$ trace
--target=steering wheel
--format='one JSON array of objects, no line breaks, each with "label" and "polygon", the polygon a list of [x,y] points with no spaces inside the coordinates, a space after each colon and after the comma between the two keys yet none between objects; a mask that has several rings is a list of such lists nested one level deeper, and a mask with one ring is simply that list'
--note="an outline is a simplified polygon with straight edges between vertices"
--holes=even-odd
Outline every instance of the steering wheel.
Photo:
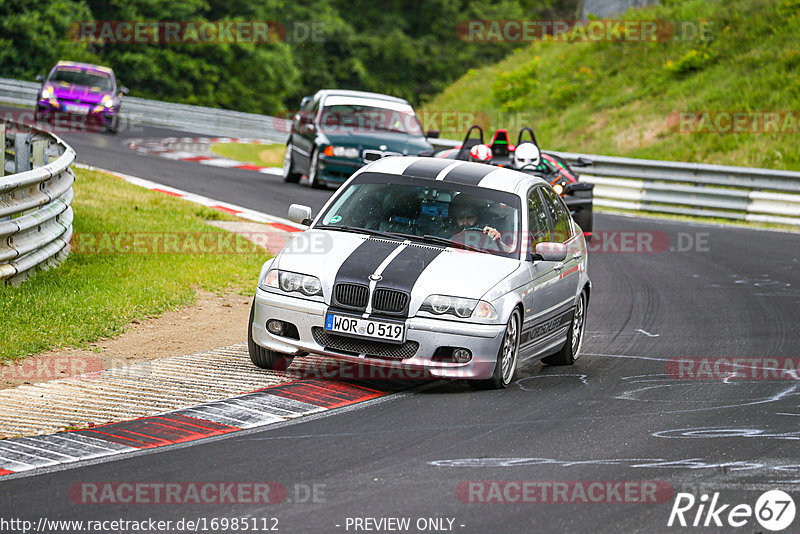
[{"label": "steering wheel", "polygon": [[461,231],[474,231],[483,232],[485,227],[481,226],[472,226],[464,229]]}]

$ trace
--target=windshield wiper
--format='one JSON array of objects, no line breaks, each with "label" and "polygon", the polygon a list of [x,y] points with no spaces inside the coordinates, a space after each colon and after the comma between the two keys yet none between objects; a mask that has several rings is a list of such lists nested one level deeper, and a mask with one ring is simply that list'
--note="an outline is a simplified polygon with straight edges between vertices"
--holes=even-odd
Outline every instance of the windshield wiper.
[{"label": "windshield wiper", "polygon": [[446,238],[427,234],[422,236],[394,232],[390,232],[395,236],[431,243],[463,249],[478,252],[486,252],[473,246]]},{"label": "windshield wiper", "polygon": [[325,225],[321,226],[322,229],[333,230],[346,231],[382,237],[389,239],[398,239],[395,235],[377,230],[369,229],[360,227],[356,227],[344,225],[332,226]]}]

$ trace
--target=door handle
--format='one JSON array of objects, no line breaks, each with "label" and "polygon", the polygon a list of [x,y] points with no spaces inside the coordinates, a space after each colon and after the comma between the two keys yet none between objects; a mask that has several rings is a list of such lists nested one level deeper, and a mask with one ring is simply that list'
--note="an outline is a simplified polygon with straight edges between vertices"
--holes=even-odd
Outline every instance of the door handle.
[{"label": "door handle", "polygon": [[579,251],[581,250],[577,251],[573,254],[573,258],[577,260],[578,259],[582,257],[583,253],[583,251]]},{"label": "door handle", "polygon": [[562,269],[564,265],[563,262],[559,262],[555,264],[554,269],[555,270],[560,270]]}]

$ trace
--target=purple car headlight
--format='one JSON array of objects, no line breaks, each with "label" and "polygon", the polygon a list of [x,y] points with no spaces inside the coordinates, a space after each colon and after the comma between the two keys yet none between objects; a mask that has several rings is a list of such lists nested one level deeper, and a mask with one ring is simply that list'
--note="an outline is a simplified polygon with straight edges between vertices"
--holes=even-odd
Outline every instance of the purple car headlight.
[{"label": "purple car headlight", "polygon": [[47,100],[54,99],[55,95],[54,90],[52,86],[48,85],[44,86],[41,92],[40,98],[43,100]]}]

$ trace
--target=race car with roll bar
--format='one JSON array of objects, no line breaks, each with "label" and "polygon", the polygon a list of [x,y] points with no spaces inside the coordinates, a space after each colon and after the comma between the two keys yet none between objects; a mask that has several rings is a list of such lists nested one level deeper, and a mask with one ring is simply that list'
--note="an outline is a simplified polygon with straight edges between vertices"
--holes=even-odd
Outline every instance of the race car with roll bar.
[{"label": "race car with roll bar", "polygon": [[[542,151],[531,128],[526,126],[520,129],[516,144],[510,144],[507,129],[496,130],[489,145],[484,143],[483,129],[477,125],[472,125],[468,130],[463,142],[454,148],[438,152],[434,157],[439,158],[471,161],[509,168],[538,176],[547,181],[562,198],[569,209],[575,221],[582,229],[587,240],[591,239],[593,228],[593,184],[580,182],[580,175],[572,168],[592,166],[592,162],[585,158],[580,157],[576,163],[570,165],[562,158],[552,153]],[[523,138],[527,132],[529,139]]]}]

